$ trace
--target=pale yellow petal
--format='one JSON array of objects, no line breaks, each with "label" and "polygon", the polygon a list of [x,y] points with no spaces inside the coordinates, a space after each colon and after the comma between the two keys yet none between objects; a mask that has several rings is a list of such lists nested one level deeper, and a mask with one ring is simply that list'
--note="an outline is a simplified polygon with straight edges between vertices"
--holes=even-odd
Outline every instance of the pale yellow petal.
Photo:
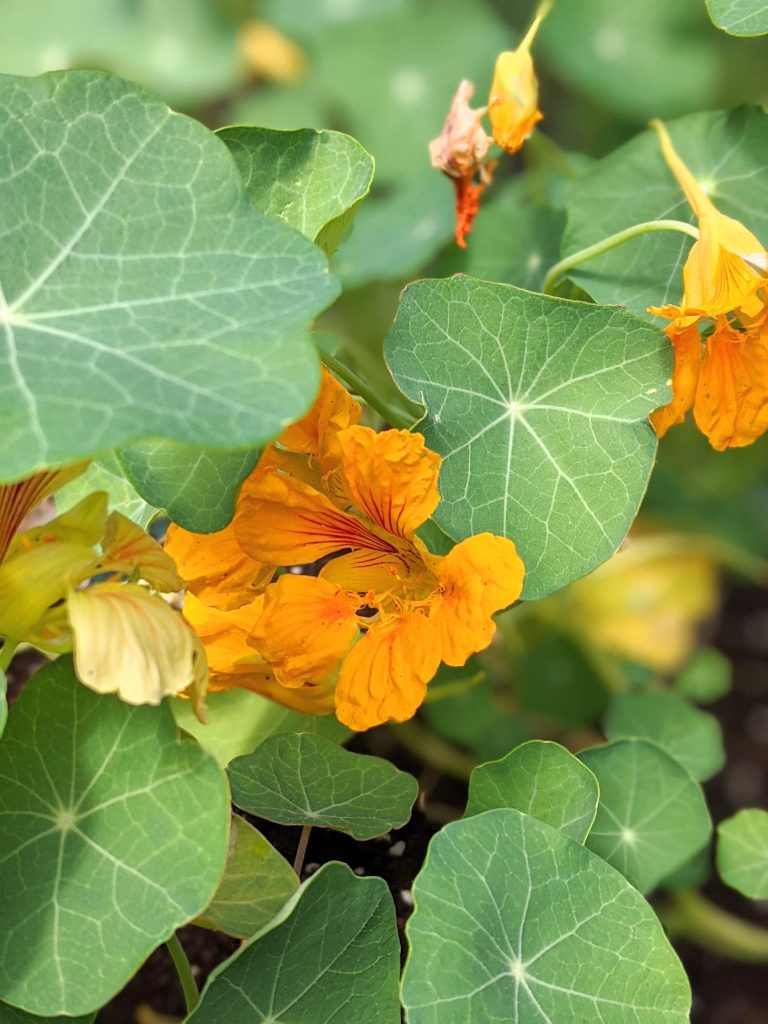
[{"label": "pale yellow petal", "polygon": [[129,575],[135,570],[141,578],[150,584],[154,589],[163,593],[171,593],[182,589],[184,584],[177,572],[172,558],[162,548],[159,543],[143,529],[118,512],[114,512],[108,517],[102,547],[105,566],[111,571],[117,571]]},{"label": "pale yellow petal", "polygon": [[158,705],[165,696],[178,693],[195,683],[197,649],[193,631],[183,617],[159,596],[137,584],[103,582],[81,590],[71,590],[68,598],[69,616],[74,638],[75,673],[85,685],[99,693],[116,693],[125,703]]},{"label": "pale yellow petal", "polygon": [[26,516],[45,498],[85,471],[89,463],[83,462],[62,469],[44,471],[16,482],[0,485],[0,561],[2,561],[12,538],[21,525]]},{"label": "pale yellow petal", "polygon": [[62,542],[41,544],[6,560],[0,567],[0,634],[24,640],[30,639],[39,627],[41,621],[50,608],[65,597],[70,586],[89,576],[98,562],[92,549],[83,545]]}]

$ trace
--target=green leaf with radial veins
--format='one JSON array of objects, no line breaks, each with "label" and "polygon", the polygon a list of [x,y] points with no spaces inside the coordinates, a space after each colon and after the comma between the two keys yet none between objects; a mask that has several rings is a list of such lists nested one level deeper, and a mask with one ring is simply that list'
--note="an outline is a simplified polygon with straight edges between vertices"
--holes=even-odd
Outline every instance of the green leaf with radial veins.
[{"label": "green leaf with radial veins", "polygon": [[0,1002],[0,1024],[90,1024],[95,1018],[95,1012],[77,1018],[67,1017],[40,1017],[15,1008]]},{"label": "green leaf with radial veins", "polygon": [[102,72],[61,72],[36,79],[0,77],[0,205],[4,243],[0,257],[0,329],[3,334],[0,480],[146,437],[164,437],[201,446],[242,447],[263,442],[305,411],[317,390],[319,367],[306,329],[310,319],[330,302],[338,290],[318,249],[289,228],[252,210],[227,148],[200,124],[177,114],[135,86]]},{"label": "green leaf with radial veins", "polygon": [[606,715],[604,730],[608,740],[633,736],[651,740],[684,766],[696,779],[703,781],[720,771],[726,761],[721,728],[715,716],[694,707],[683,698],[674,693],[621,694],[614,697]]},{"label": "green leaf with radial veins", "polygon": [[252,754],[235,758],[228,767],[233,803],[249,813],[283,824],[324,826],[346,832],[360,840],[369,839],[401,826],[408,820],[418,792],[416,780],[384,759],[350,752],[325,738],[304,733],[279,733],[262,742]]},{"label": "green leaf with radial veins", "polygon": [[178,927],[202,912],[216,890],[225,863],[229,822],[229,802],[226,781],[216,763],[194,743],[180,741],[169,707],[129,706],[114,696],[97,695],[78,682],[66,656],[36,673],[14,705],[0,750],[0,904],[3,908],[3,928],[0,943],[0,990],[3,1000],[38,1015],[79,1015],[99,1007],[126,983],[149,953]]},{"label": "green leaf with radial veins", "polygon": [[751,899],[768,900],[768,811],[756,808],[747,808],[721,822],[718,827],[717,862],[718,872],[725,883]]},{"label": "green leaf with radial veins", "polygon": [[143,528],[147,527],[158,509],[146,503],[126,478],[123,470],[114,452],[109,451],[101,455],[90,464],[86,471],[55,493],[55,503],[58,512],[63,512],[71,508],[88,495],[97,490],[107,491],[110,511],[118,511]]},{"label": "green leaf with radial veins", "polygon": [[159,439],[149,439],[117,450],[117,456],[129,481],[148,502],[163,509],[172,521],[193,532],[208,533],[223,529],[232,520],[238,488],[254,467],[261,452],[257,449],[216,451]]},{"label": "green leaf with radial veins", "polygon": [[579,758],[594,772],[600,787],[600,800],[596,819],[586,842],[587,847],[608,861],[642,892],[648,892],[685,862],[707,843],[712,831],[712,824],[701,788],[682,765],[653,743],[639,739],[625,739],[580,751]]},{"label": "green leaf with radial veins", "polygon": [[[567,228],[562,242],[565,257],[635,224],[660,219],[674,219],[692,223],[697,222],[682,191],[663,158],[657,133],[649,129],[595,164],[569,187],[567,203]],[[742,107],[732,111],[697,113],[669,123],[668,128],[675,148],[720,211],[743,222],[766,245],[768,241],[768,115],[756,108]],[[600,303],[619,303],[644,316],[648,306],[679,302],[682,295],[682,269],[693,239],[676,232],[652,232],[625,243],[569,271],[569,277]]]},{"label": "green leaf with radial veins", "polygon": [[502,759],[481,765],[474,769],[470,777],[468,801],[465,816],[472,816],[493,809],[507,807],[515,808],[542,821],[580,843],[584,842],[595,819],[599,796],[599,788],[594,774],[568,750],[554,742],[535,740],[520,745]]},{"label": "green leaf with radial veins", "polygon": [[687,1024],[691,993],[685,973],[650,906],[620,874],[584,847],[539,820],[512,809],[500,809],[446,825],[431,841],[424,866],[413,884],[414,911],[406,927],[411,949],[404,973],[402,995],[409,1024],[567,1024]]},{"label": "green leaf with radial veins", "polygon": [[229,127],[218,130],[217,134],[230,150],[243,178],[248,197],[255,209],[282,220],[319,245],[327,253],[333,252],[350,225],[358,205],[368,193],[373,179],[373,159],[359,143],[349,136],[338,132],[313,130],[283,131],[253,127]]},{"label": "green leaf with radial veins", "polygon": [[660,331],[619,309],[600,307],[543,296],[508,286],[461,278],[421,281],[405,289],[394,325],[385,342],[385,356],[396,382],[409,398],[426,406],[427,414],[419,426],[429,446],[444,458],[440,478],[441,503],[434,517],[438,525],[457,540],[486,530],[515,541],[526,568],[524,599],[540,598],[606,561],[625,537],[645,490],[656,450],[656,437],[646,418],[651,411],[668,400],[672,349]]},{"label": "green leaf with radial veins", "polygon": [[358,878],[346,865],[330,861],[313,874],[269,924],[210,974],[197,1008],[187,1019],[188,1024],[311,1024],[396,1024],[401,1020],[397,992],[400,951],[393,902],[383,878]]},{"label": "green leaf with radial veins", "polygon": [[231,825],[228,857],[223,876],[212,900],[195,923],[205,925],[239,938],[246,938],[254,934],[270,922],[296,889],[300,881],[291,866],[260,832],[241,817],[233,815]]},{"label": "green leaf with radial veins", "polygon": [[730,34],[738,36],[756,36],[768,33],[768,8],[763,0],[706,0],[707,10],[713,22],[717,27]]}]

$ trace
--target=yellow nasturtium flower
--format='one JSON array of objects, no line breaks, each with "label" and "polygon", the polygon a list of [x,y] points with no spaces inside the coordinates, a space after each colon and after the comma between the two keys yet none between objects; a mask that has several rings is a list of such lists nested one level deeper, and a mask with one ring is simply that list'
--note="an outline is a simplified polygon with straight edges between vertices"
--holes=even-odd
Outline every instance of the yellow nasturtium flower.
[{"label": "yellow nasturtium flower", "polygon": [[178,591],[183,585],[170,558],[153,538],[119,513],[107,513],[107,494],[97,491],[52,521],[20,531],[23,519],[38,503],[84,469],[82,465],[64,471],[40,474],[15,484],[0,485],[0,634],[11,642],[24,641],[53,654],[74,650],[75,672],[83,683],[100,693],[116,692],[126,703],[158,705],[164,696],[187,689],[201,713],[207,670],[200,641],[181,615],[165,602],[159,593]]},{"label": "yellow nasturtium flower", "polygon": [[[352,729],[363,730],[391,719],[402,721],[414,715],[441,661],[457,666],[490,643],[495,627],[491,615],[518,599],[525,571],[512,541],[484,533],[461,542],[442,558],[431,553],[415,533],[437,508],[440,457],[426,448],[422,435],[392,429],[379,433],[359,425],[360,408],[326,371],[320,396],[303,422],[288,429],[266,453],[241,492],[231,529],[239,549],[252,559],[256,575],[270,567],[323,563],[317,576],[285,574],[266,587],[261,608],[249,593],[238,611],[216,609],[209,595],[207,612],[193,601],[190,615],[209,653],[215,639],[248,607],[254,613],[250,632],[229,650],[229,679],[212,671],[211,685],[246,685],[274,695],[274,681],[284,690],[284,704],[301,697],[307,710],[326,711],[333,692],[337,717]],[[174,528],[167,542],[183,577],[186,573],[185,551],[199,551],[205,541]],[[196,577],[211,579],[221,553],[215,534],[210,546],[211,572]]]},{"label": "yellow nasturtium flower", "polygon": [[529,137],[535,126],[544,117],[538,108],[538,84],[530,50],[539,26],[553,4],[546,2],[540,7],[534,20],[524,38],[515,50],[502,52],[497,59],[488,102],[488,115],[492,126],[493,138],[500,147],[510,154],[517,152]]},{"label": "yellow nasturtium flower", "polygon": [[698,219],[699,237],[690,251],[683,270],[683,298],[679,305],[652,307],[648,310],[671,321],[665,331],[674,347],[673,400],[650,418],[660,437],[674,424],[682,421],[691,407],[698,426],[717,450],[748,445],[768,429],[768,253],[757,239],[742,223],[719,212],[675,150],[664,124],[656,120],[653,125],[660,137],[663,154]]}]

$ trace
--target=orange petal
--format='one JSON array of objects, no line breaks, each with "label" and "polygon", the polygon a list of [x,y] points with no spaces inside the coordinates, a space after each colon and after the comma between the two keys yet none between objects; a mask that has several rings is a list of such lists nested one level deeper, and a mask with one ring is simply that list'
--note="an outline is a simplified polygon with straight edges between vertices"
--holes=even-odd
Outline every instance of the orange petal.
[{"label": "orange petal", "polygon": [[323,680],[335,671],[357,635],[359,621],[355,613],[360,603],[360,599],[351,597],[338,587],[320,578],[285,574],[266,590],[264,610],[251,635],[251,643],[272,666],[277,680],[284,686],[295,687]]},{"label": "orange petal", "polygon": [[224,529],[215,533],[204,535],[189,532],[173,524],[169,525],[164,550],[173,560],[189,591],[198,597],[204,604],[221,609],[230,609],[249,604],[266,586],[274,574],[275,566],[258,561],[247,554],[238,542],[233,522]]},{"label": "orange petal", "polygon": [[436,672],[440,662],[440,636],[422,612],[407,612],[386,621],[372,625],[365,636],[354,646],[342,665],[336,690],[336,712],[340,722],[360,732],[389,720],[402,721],[412,717],[424,698],[427,684]]},{"label": "orange petal", "polygon": [[122,572],[128,575],[134,570],[138,571],[140,578],[149,583],[154,589],[163,593],[170,593],[183,589],[184,583],[175,570],[173,559],[162,548],[157,541],[144,530],[120,513],[114,512],[107,519],[102,546],[104,557],[105,569]]},{"label": "orange petal", "polygon": [[359,519],[340,510],[331,500],[309,485],[278,473],[270,473],[262,480],[260,485],[242,499],[234,521],[236,536],[243,549],[253,557],[281,565],[306,564],[345,548],[360,548],[389,552],[396,551],[394,545]]},{"label": "orange petal", "polygon": [[730,447],[742,447],[750,444],[768,429],[768,346],[759,332],[741,333],[721,323],[708,340],[694,405],[694,416],[697,424],[715,449],[720,450]]},{"label": "orange petal", "polygon": [[344,474],[352,502],[360,511],[385,531],[401,538],[411,539],[416,529],[430,517],[439,503],[438,476],[441,463],[440,456],[426,448],[423,435],[403,430],[389,430],[378,433],[366,427],[355,426],[343,431],[339,436],[342,452]]},{"label": "orange petal", "polygon": [[452,666],[462,666],[470,655],[487,647],[495,631],[492,615],[515,601],[521,593],[525,569],[512,541],[489,533],[482,533],[460,542],[444,557],[436,560],[434,570],[439,580],[439,590],[430,609],[429,620],[440,636],[443,661]]},{"label": "orange petal", "polygon": [[658,436],[662,437],[672,425],[682,422],[687,412],[693,404],[701,366],[702,346],[698,328],[695,324],[678,331],[672,324],[665,331],[673,344],[674,350],[674,366],[672,380],[673,399],[669,403],[652,414],[649,419]]},{"label": "orange petal", "polygon": [[323,473],[330,471],[339,458],[338,432],[359,422],[362,412],[360,404],[352,398],[345,388],[323,367],[320,392],[308,414],[301,420],[285,429],[279,437],[279,444],[290,452],[306,454],[318,459]]},{"label": "orange petal", "polygon": [[16,533],[27,514],[45,498],[85,471],[89,462],[84,462],[59,470],[44,471],[14,483],[0,485],[0,562],[4,557],[12,537]]},{"label": "orange petal", "polygon": [[75,673],[84,684],[99,693],[115,693],[129,704],[159,704],[164,696],[177,693],[198,681],[197,659],[198,650],[193,631],[180,613],[171,608],[162,598],[139,585],[102,582],[80,591],[71,589],[68,599],[68,611],[74,637]]}]

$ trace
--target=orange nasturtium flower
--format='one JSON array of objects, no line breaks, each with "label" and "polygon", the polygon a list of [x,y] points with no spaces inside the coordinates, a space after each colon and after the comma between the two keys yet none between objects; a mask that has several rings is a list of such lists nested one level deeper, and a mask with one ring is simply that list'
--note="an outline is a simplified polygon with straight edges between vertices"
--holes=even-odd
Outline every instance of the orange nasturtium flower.
[{"label": "orange nasturtium flower", "polygon": [[[377,433],[358,424],[361,408],[326,371],[320,396],[303,422],[288,428],[266,453],[242,489],[232,525],[208,541],[209,570],[200,571],[206,539],[172,528],[167,543],[183,577],[187,575],[188,553],[196,554],[198,570],[189,584],[199,599],[192,602],[190,619],[199,631],[209,657],[212,687],[245,685],[290,704],[323,713],[333,698],[338,718],[352,729],[363,730],[388,720],[404,721],[415,713],[441,661],[457,666],[490,643],[495,627],[491,616],[518,598],[525,570],[511,541],[486,533],[467,538],[443,557],[432,555],[415,533],[437,507],[440,457],[426,448],[422,436],[395,429]],[[318,576],[285,574],[265,587],[262,599],[246,594],[237,610],[223,594],[228,583],[221,559],[221,548],[234,542],[262,580],[266,568],[324,562]],[[208,590],[207,606],[200,601],[203,579]]]},{"label": "orange nasturtium flower", "polygon": [[502,52],[497,59],[488,101],[488,115],[491,122],[494,140],[502,149],[511,154],[516,153],[530,136],[535,126],[544,117],[538,108],[538,84],[530,51],[537,31],[552,6],[551,2],[545,2],[540,7],[528,31],[516,50]]},{"label": "orange nasturtium flower", "polygon": [[182,617],[158,595],[179,590],[183,585],[170,558],[152,537],[118,512],[107,513],[107,493],[94,492],[68,511],[41,526],[18,530],[25,517],[39,502],[85,469],[84,464],[60,471],[44,472],[14,484],[0,485],[0,633],[11,643],[24,641],[53,654],[74,650],[75,672],[83,683],[100,693],[116,692],[125,702],[159,704],[165,695],[188,690],[201,714],[206,678],[205,662],[198,638]]},{"label": "orange nasturtium flower", "polygon": [[665,330],[674,347],[673,400],[650,418],[660,437],[674,424],[682,421],[691,407],[698,426],[716,450],[749,445],[768,429],[768,254],[757,238],[740,222],[719,212],[675,150],[664,124],[655,120],[652,124],[660,136],[664,156],[698,219],[699,237],[691,249],[683,269],[683,297],[680,305],[649,307],[649,311],[672,321]]}]

